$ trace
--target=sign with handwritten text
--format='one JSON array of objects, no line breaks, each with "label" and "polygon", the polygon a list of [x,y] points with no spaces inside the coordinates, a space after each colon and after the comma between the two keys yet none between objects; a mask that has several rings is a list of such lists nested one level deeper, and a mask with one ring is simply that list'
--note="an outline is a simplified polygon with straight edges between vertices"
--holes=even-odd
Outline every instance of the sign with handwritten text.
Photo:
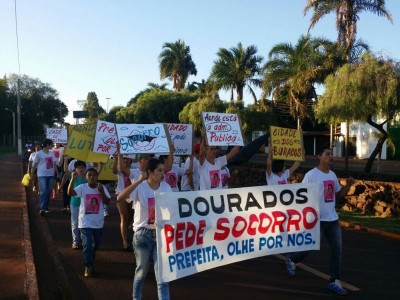
[{"label": "sign with handwritten text", "polygon": [[265,186],[172,193],[155,193],[155,204],[157,239],[158,275],[162,282],[167,282],[203,271],[236,262],[263,256],[284,253],[320,249],[320,239],[319,204],[318,197],[320,188],[319,183],[301,183],[295,184]]},{"label": "sign with handwritten text", "polygon": [[115,124],[108,122],[99,120],[97,123],[95,134],[94,144],[93,148],[93,152],[99,153],[103,153],[111,155],[115,153],[116,151],[117,134],[116,133]]},{"label": "sign with handwritten text", "polygon": [[303,138],[302,131],[293,129],[271,126],[270,128],[271,146],[271,150],[273,155],[273,159],[289,160],[298,161],[304,161]]},{"label": "sign with handwritten text", "polygon": [[211,112],[202,112],[203,123],[205,128],[207,140],[209,146],[243,146],[244,144],[239,119],[236,114],[231,114]]},{"label": "sign with handwritten text", "polygon": [[65,152],[64,153],[70,157],[87,162],[101,162],[105,163],[108,159],[108,154],[101,154],[93,152],[93,147],[94,141],[93,137],[90,137],[77,131],[73,130],[70,137],[69,136],[68,142],[65,148]]},{"label": "sign with handwritten text", "polygon": [[47,128],[46,134],[46,138],[49,139],[50,139],[54,142],[52,143],[58,143],[63,144],[67,143],[67,129],[61,128]]},{"label": "sign with handwritten text", "polygon": [[163,124],[115,124],[117,131],[118,140],[120,145],[120,150],[121,154],[151,153],[169,153],[169,144],[167,134]]},{"label": "sign with handwritten text", "polygon": [[72,131],[76,131],[90,137],[95,137],[96,123],[92,123],[90,124],[85,124],[69,125],[68,128],[68,137],[70,137],[72,133]]},{"label": "sign with handwritten text", "polygon": [[173,144],[175,148],[174,155],[188,155],[192,154],[193,136],[193,128],[192,124],[174,124],[170,123],[166,124]]},{"label": "sign with handwritten text", "polygon": [[113,173],[113,169],[114,159],[110,159],[110,157],[107,162],[104,164],[103,165],[100,173],[98,179],[101,180],[113,181],[117,181],[117,175]]}]

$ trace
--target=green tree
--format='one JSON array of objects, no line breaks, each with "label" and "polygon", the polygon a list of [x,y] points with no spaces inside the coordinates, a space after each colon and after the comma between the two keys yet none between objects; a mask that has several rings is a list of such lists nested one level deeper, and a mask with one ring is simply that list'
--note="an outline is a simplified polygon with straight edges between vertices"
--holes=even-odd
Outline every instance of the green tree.
[{"label": "green tree", "polygon": [[179,119],[180,123],[188,124],[192,124],[194,128],[195,135],[200,135],[202,123],[202,119],[201,114],[203,112],[226,112],[226,104],[219,99],[213,98],[201,98],[193,102],[189,102],[181,111],[179,114]]},{"label": "green tree", "polygon": [[181,40],[177,40],[176,42],[172,43],[166,43],[162,46],[163,50],[159,56],[159,60],[160,76],[161,79],[169,78],[173,83],[173,88],[177,91],[181,91],[185,86],[186,81],[190,75],[197,75],[197,71],[196,66],[192,59],[190,52],[190,47],[185,45],[185,42]]},{"label": "green tree", "polygon": [[[346,121],[349,126],[349,121],[362,121],[366,122],[376,129],[380,134],[377,144],[370,156],[365,167],[365,172],[370,172],[375,158],[382,150],[382,146],[386,140],[388,135],[383,125],[392,120],[396,114],[400,112],[400,64],[392,60],[383,60],[369,54],[364,56],[363,60],[356,64],[346,64],[333,75],[328,76],[325,82],[326,89],[315,109],[316,115],[319,119],[333,123],[334,122]],[[384,120],[378,124],[377,117]]]},{"label": "green tree", "polygon": [[351,62],[351,54],[354,48],[354,44],[356,40],[357,30],[357,22],[360,18],[360,14],[365,11],[374,13],[379,16],[383,16],[392,22],[392,17],[385,6],[385,0],[307,0],[307,4],[304,10],[305,16],[309,10],[313,10],[312,16],[310,22],[309,30],[313,28],[323,17],[331,13],[336,13],[336,26],[338,33],[338,37],[337,41],[339,46],[344,50],[344,53],[348,62]]},{"label": "green tree", "polygon": [[266,95],[272,95],[274,101],[282,97],[280,96],[285,96],[284,100],[289,106],[291,116],[297,120],[297,128],[301,129],[302,124],[305,117],[310,116],[310,108],[313,102],[317,100],[315,85],[323,83],[326,76],[334,70],[339,65],[343,63],[334,43],[328,40],[320,38],[312,38],[309,36],[301,36],[295,46],[289,43],[280,43],[274,46],[269,53],[269,60],[264,67],[265,72],[263,84],[263,90]]},{"label": "green tree", "polygon": [[55,126],[56,122],[59,125],[63,123],[65,118],[68,114],[68,108],[58,97],[58,92],[50,84],[41,82],[39,79],[30,77],[26,75],[20,77],[15,74],[11,74],[8,79],[9,91],[9,102],[14,111],[16,112],[18,88],[18,81],[19,83],[19,90],[21,102],[21,129],[22,135],[38,135],[44,133],[44,125],[51,127]]},{"label": "green tree", "polygon": [[106,113],[104,109],[100,106],[99,101],[95,92],[89,92],[85,103],[83,106],[84,110],[88,111],[89,115],[89,117],[85,119],[85,123],[93,123],[105,116]]},{"label": "green tree", "polygon": [[168,83],[158,84],[150,82],[146,85],[149,86],[145,89],[136,94],[135,96],[128,101],[127,106],[129,106],[135,103],[136,103],[137,99],[143,95],[145,93],[155,90],[167,90]]},{"label": "green tree", "polygon": [[257,47],[253,45],[247,47],[243,47],[242,43],[239,42],[237,46],[229,49],[224,48],[220,48],[217,54],[218,58],[214,61],[214,65],[211,72],[210,80],[217,89],[230,90],[231,95],[230,100],[233,104],[234,98],[234,90],[236,91],[237,97],[237,102],[241,102],[243,99],[243,92],[245,87],[247,86],[253,96],[255,104],[257,102],[257,98],[252,87],[257,87],[261,86],[261,80],[258,76],[261,72],[261,68],[260,63],[264,60],[262,56],[257,55]]}]

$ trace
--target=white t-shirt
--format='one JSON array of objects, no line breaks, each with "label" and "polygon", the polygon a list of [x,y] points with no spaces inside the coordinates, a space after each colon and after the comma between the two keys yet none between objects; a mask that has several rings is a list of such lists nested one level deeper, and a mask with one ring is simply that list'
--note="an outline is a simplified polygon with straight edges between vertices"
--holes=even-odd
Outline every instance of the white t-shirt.
[{"label": "white t-shirt", "polygon": [[223,166],[221,169],[221,173],[222,187],[224,189],[228,189],[229,187],[228,183],[230,176],[230,172],[227,166]]},{"label": "white t-shirt", "polygon": [[38,165],[37,166],[37,175],[38,177],[42,177],[55,176],[55,165],[56,159],[53,152],[49,151],[50,152],[46,154],[42,150],[38,151],[34,159],[33,163]]},{"label": "white t-shirt", "polygon": [[117,175],[117,186],[115,192],[117,196],[124,188],[125,188],[131,184],[134,177],[132,172],[130,172],[130,176],[128,177],[124,175],[121,171],[118,171],[116,175]]},{"label": "white t-shirt", "polygon": [[267,171],[266,173],[266,180],[268,185],[279,185],[286,184],[288,183],[288,179],[290,176],[290,171],[291,170],[287,169],[279,176],[271,171],[271,175],[269,177]]},{"label": "white t-shirt", "polygon": [[[87,183],[76,186],[74,190],[77,194],[77,197],[80,197],[81,202],[79,207],[78,228],[103,228],[104,222],[104,206],[101,195],[97,188],[91,188]],[[108,189],[103,185],[104,191],[107,196],[110,197]]]},{"label": "white t-shirt", "polygon": [[133,225],[133,230],[136,231],[140,228],[144,227],[151,229],[156,229],[154,224],[155,220],[155,192],[172,192],[171,188],[168,184],[164,182],[160,182],[160,187],[156,190],[151,189],[147,181],[140,183],[130,195],[130,197],[126,200],[128,203],[133,202],[133,206],[135,211]]},{"label": "white t-shirt", "polygon": [[335,198],[335,193],[341,191],[341,186],[335,173],[331,170],[327,173],[322,172],[318,168],[314,168],[306,173],[302,183],[320,182],[320,193],[319,197],[320,211],[320,221],[334,221],[339,219],[338,215],[335,208],[336,199]]},{"label": "white t-shirt", "polygon": [[200,165],[200,190],[218,189],[222,189],[221,168],[227,164],[226,156],[222,156],[215,159],[215,165],[211,164],[207,159],[205,159],[203,165]]},{"label": "white t-shirt", "polygon": [[35,157],[37,153],[38,152],[32,152],[29,157],[28,161],[33,163]]},{"label": "white t-shirt", "polygon": [[185,169],[176,164],[173,164],[171,170],[165,173],[164,176],[163,182],[165,182],[171,186],[172,191],[177,192],[179,191],[178,183],[179,177],[183,175],[185,171]]},{"label": "white t-shirt", "polygon": [[[193,175],[192,173],[194,188],[195,191],[199,190],[200,183],[199,172],[200,165],[198,159],[195,157],[193,157]],[[189,191],[191,190],[188,179],[188,175],[183,175],[181,179],[181,191]],[[185,172],[189,168],[190,162],[190,157],[188,157],[185,162],[184,167]]]}]

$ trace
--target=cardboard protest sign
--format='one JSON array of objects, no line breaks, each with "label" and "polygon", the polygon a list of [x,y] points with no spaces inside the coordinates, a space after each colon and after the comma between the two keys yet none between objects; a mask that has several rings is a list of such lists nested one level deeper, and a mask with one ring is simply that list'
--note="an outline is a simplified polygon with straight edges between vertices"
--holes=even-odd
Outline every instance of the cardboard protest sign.
[{"label": "cardboard protest sign", "polygon": [[91,123],[93,124],[87,124],[69,125],[68,128],[68,137],[70,137],[72,133],[72,131],[76,131],[90,137],[94,138],[95,134],[96,127],[96,123]]},{"label": "cardboard protest sign", "polygon": [[270,151],[272,151],[273,159],[277,159],[299,161],[304,161],[303,138],[302,131],[293,129],[271,126],[270,129],[271,147]]},{"label": "cardboard protest sign", "polygon": [[46,134],[46,138],[50,139],[55,143],[63,144],[67,143],[67,129],[61,128],[47,128]]},{"label": "cardboard protest sign", "polygon": [[170,123],[166,124],[170,137],[175,149],[174,155],[188,155],[192,154],[193,138],[193,128],[192,124],[176,124]]},{"label": "cardboard protest sign", "polygon": [[210,146],[243,146],[244,144],[239,119],[236,114],[231,114],[211,112],[202,112],[202,117],[207,139],[207,144]]},{"label": "cardboard protest sign", "polygon": [[104,165],[103,163],[102,169],[100,173],[98,178],[99,180],[116,181],[117,179],[117,178],[116,174],[113,173],[113,169],[114,159],[110,159],[110,157],[107,162]]},{"label": "cardboard protest sign", "polygon": [[117,134],[116,133],[115,124],[108,122],[99,120],[97,122],[94,141],[93,152],[109,154],[110,155],[114,154],[116,151]]},{"label": "cardboard protest sign", "polygon": [[108,158],[108,154],[101,154],[92,152],[94,142],[93,137],[90,137],[77,131],[73,130],[70,137],[69,136],[68,142],[65,148],[65,154],[71,157],[87,162],[107,162]]},{"label": "cardboard protest sign", "polygon": [[170,148],[169,147],[169,135],[166,128],[163,124],[115,124],[116,126],[118,139],[120,146],[120,150],[121,154],[151,153],[168,153]]},{"label": "cardboard protest sign", "polygon": [[156,225],[157,235],[158,275],[163,283],[213,268],[240,261],[273,254],[311,250],[318,250],[320,246],[319,198],[320,183],[294,184],[251,187],[232,189],[206,190],[193,192],[167,193],[155,193],[155,200]]}]

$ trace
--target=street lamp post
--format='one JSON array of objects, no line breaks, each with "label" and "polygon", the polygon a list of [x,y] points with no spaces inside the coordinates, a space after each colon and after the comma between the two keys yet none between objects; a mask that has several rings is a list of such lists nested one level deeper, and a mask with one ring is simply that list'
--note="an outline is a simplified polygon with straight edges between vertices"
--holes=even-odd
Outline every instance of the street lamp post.
[{"label": "street lamp post", "polygon": [[109,100],[112,99],[108,97],[106,98],[107,102],[107,113],[109,113]]},{"label": "street lamp post", "polygon": [[15,112],[7,108],[5,108],[5,110],[10,111],[12,113],[13,123],[13,146],[15,149],[16,145],[16,134],[15,119]]}]

